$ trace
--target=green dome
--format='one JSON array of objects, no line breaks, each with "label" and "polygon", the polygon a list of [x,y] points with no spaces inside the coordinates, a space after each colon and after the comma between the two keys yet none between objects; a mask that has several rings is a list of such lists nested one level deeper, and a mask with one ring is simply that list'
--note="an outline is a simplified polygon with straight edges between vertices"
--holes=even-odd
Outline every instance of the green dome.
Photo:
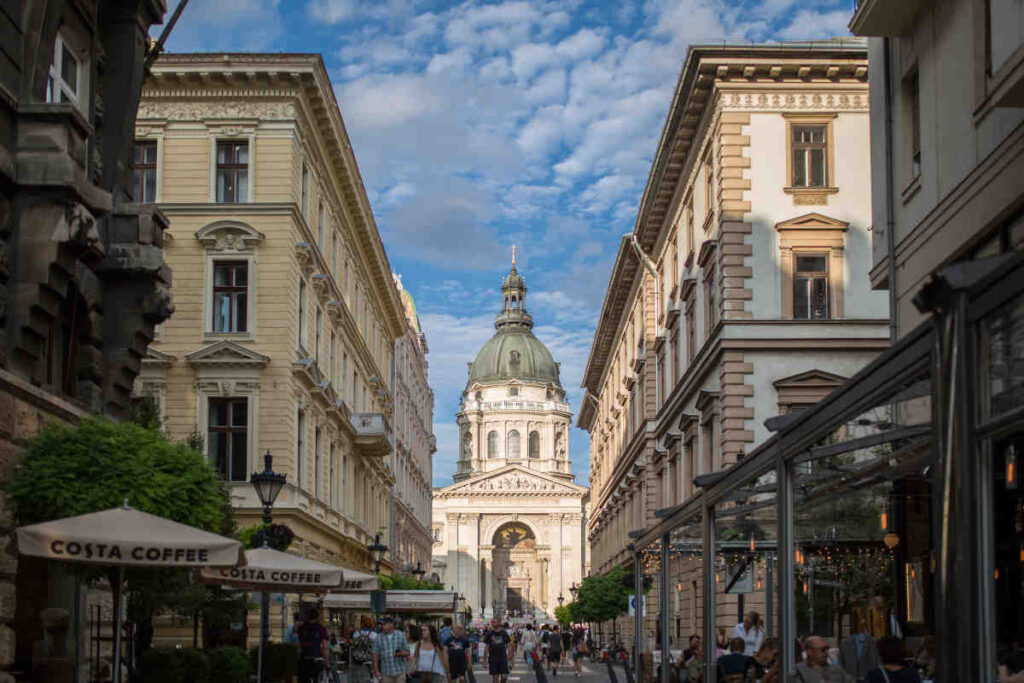
[{"label": "green dome", "polygon": [[542,342],[525,326],[517,326],[512,328],[500,329],[480,350],[470,368],[468,386],[478,383],[484,384],[502,382],[514,379],[526,382],[550,383],[560,388],[559,369],[550,352]]},{"label": "green dome", "polygon": [[503,308],[495,320],[496,333],[481,349],[469,369],[468,387],[474,384],[502,383],[514,379],[521,381],[555,385],[561,389],[558,364],[554,361],[550,352],[532,333],[533,320],[525,308],[526,287],[524,279],[519,275],[513,263],[509,273],[504,279],[502,285]]}]

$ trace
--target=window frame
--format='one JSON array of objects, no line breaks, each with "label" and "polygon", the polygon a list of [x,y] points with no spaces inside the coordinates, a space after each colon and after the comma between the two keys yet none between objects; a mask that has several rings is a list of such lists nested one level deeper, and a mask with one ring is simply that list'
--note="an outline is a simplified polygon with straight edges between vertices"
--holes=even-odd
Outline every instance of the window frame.
[{"label": "window frame", "polygon": [[[159,139],[149,138],[136,139],[133,143],[133,199],[135,203],[144,204],[156,203],[160,195],[160,187],[161,145]],[[141,148],[153,148],[153,164],[135,161],[135,155]],[[147,171],[152,171],[153,183],[153,198],[146,200],[145,191],[146,184],[144,180]],[[143,161],[146,155],[143,154]]]},{"label": "window frame", "polygon": [[[249,333],[249,315],[251,308],[248,301],[252,290],[251,283],[250,262],[246,259],[222,258],[214,258],[212,266],[212,304],[210,308],[210,331],[215,334],[225,334],[236,335]],[[246,296],[246,329],[234,329],[238,309],[236,297],[231,297],[229,330],[217,330],[218,315],[217,296],[218,292],[238,293],[243,291]],[[222,285],[217,285],[217,273],[219,268],[231,268],[232,279],[235,278],[235,268],[244,267],[246,274],[246,283],[243,287],[236,284]]]},{"label": "window frame", "polygon": [[488,430],[486,437],[487,451],[487,459],[497,459],[501,458],[498,434],[497,430]]},{"label": "window frame", "polygon": [[[252,136],[246,136],[244,140],[231,136],[214,136],[212,140],[212,154],[211,203],[222,204],[236,204],[249,203],[253,194],[253,152],[254,148]],[[244,168],[246,180],[246,191],[244,197],[240,197],[237,190],[237,174],[234,183],[234,200],[221,199],[218,191],[219,185],[218,179],[222,169],[232,171],[236,174]],[[219,150],[222,145],[238,146],[244,144],[246,147],[247,162],[239,163],[236,157],[234,162],[222,165],[219,159]]]},{"label": "window frame", "polygon": [[540,459],[540,433],[536,430],[530,430],[528,433],[528,438],[527,459]]},{"label": "window frame", "polygon": [[[48,65],[44,96],[44,102],[51,104],[70,104],[88,117],[90,94],[90,58],[87,46],[77,47],[71,43],[76,41],[63,30],[59,30],[56,35],[50,61]],[[71,87],[63,73],[63,55],[65,51],[69,52],[76,60],[76,86],[73,92],[67,92]],[[57,98],[57,94],[68,98],[63,101]]]},{"label": "window frame", "polygon": [[507,435],[507,459],[521,459],[521,435],[517,429],[511,429]]},{"label": "window frame", "polygon": [[[221,475],[226,482],[237,483],[246,482],[251,469],[249,461],[252,450],[250,429],[251,419],[248,397],[240,396],[225,397],[221,396],[206,396],[207,422],[205,434],[207,441],[207,459],[220,475],[219,463],[211,462],[212,455],[210,449],[213,440],[211,436],[214,431],[226,434],[228,449],[228,461],[226,465],[227,475]],[[245,452],[243,456],[245,462],[240,479],[232,479],[231,474],[231,465],[234,461],[233,442],[232,435],[238,431],[243,431],[245,435]],[[212,413],[211,409],[214,403],[224,403],[227,407],[227,420],[229,424],[214,426],[211,417]],[[246,421],[242,428],[238,429],[233,423],[234,407],[238,402],[244,402]]]},{"label": "window frame", "polygon": [[[256,338],[258,322],[257,316],[258,300],[258,291],[255,284],[258,280],[259,272],[256,255],[257,249],[265,237],[249,225],[236,221],[214,221],[195,232],[195,238],[204,245],[206,254],[202,319],[203,341],[228,339],[233,340],[251,340]],[[217,332],[214,328],[215,298],[214,293],[215,265],[222,262],[245,262],[248,274],[248,289],[247,330],[242,332]]]},{"label": "window frame", "polygon": [[[838,188],[835,164],[837,154],[835,142],[834,124],[839,115],[834,112],[809,114],[805,113],[783,114],[786,124],[785,152],[786,156],[786,171],[784,192],[794,197],[794,204],[827,204],[827,195],[838,192]],[[824,164],[825,182],[824,186],[794,185],[794,128],[820,126],[825,129],[824,138],[825,159]]]},{"label": "window frame", "polygon": [[[831,287],[829,267],[830,263],[830,253],[826,251],[819,252],[811,250],[798,250],[793,252],[793,275],[792,279],[793,297],[793,319],[800,320],[816,321],[821,320],[830,320],[833,313],[831,303]],[[813,301],[814,287],[813,283],[817,281],[824,282],[825,290],[825,313],[824,317],[813,316],[814,305]],[[797,281],[802,278],[807,281],[807,317],[799,317],[796,307]],[[800,258],[813,258],[822,258],[824,270],[814,271],[800,271],[799,266]]]},{"label": "window frame", "polygon": [[[844,288],[845,250],[845,234],[849,224],[817,213],[813,213],[776,224],[775,228],[778,235],[781,290],[780,314],[783,319],[812,323],[827,320],[839,320],[845,316]],[[796,256],[806,254],[828,254],[827,266],[829,278],[829,319],[795,319],[794,304],[794,282]]]}]

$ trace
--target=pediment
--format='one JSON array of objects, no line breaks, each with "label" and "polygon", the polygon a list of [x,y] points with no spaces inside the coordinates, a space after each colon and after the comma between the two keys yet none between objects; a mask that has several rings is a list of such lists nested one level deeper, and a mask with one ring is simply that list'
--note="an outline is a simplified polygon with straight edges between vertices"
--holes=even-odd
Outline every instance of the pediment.
[{"label": "pediment", "polygon": [[186,360],[194,367],[247,367],[260,368],[264,367],[270,362],[270,358],[240,344],[227,340],[222,340],[204,347],[187,355]]},{"label": "pediment", "polygon": [[816,387],[829,387],[833,388],[844,384],[848,378],[821,370],[812,370],[776,380],[772,383],[778,389],[782,389]]},{"label": "pediment", "polygon": [[151,346],[147,346],[147,352],[142,361],[143,365],[149,366],[170,367],[176,359],[174,356],[161,352]]},{"label": "pediment", "polygon": [[468,479],[437,490],[435,494],[446,497],[453,497],[467,495],[482,496],[537,495],[541,496],[562,495],[582,496],[587,492],[586,487],[532,471],[517,465],[510,465],[491,472],[483,473]]},{"label": "pediment", "polygon": [[196,239],[209,249],[213,251],[224,251],[247,252],[251,251],[263,241],[264,235],[257,230],[242,222],[229,220],[225,220],[212,223],[199,229],[195,234]]},{"label": "pediment", "polygon": [[849,223],[816,212],[812,212],[776,224],[776,230],[799,230],[803,229],[812,230],[838,230],[845,231],[848,227]]}]

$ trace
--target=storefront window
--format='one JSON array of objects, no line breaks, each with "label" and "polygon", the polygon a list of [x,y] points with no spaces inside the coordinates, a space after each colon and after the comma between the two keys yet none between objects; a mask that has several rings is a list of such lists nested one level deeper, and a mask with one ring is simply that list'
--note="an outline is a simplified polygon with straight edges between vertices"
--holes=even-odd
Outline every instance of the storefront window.
[{"label": "storefront window", "polygon": [[988,534],[992,549],[991,567],[994,584],[993,593],[996,655],[1001,659],[1013,648],[1020,648],[1024,640],[1024,489],[1020,484],[1019,468],[1024,452],[1024,417],[1013,418],[1013,411],[1024,405],[1024,295],[1019,295],[998,308],[983,321],[981,328],[981,347],[985,370],[982,392],[984,399],[982,430],[992,434],[982,451],[990,460],[990,517],[992,527]]},{"label": "storefront window", "polygon": [[928,438],[930,415],[930,381],[920,378],[902,387],[896,395],[879,397],[876,406],[849,420],[812,448],[794,455],[794,599],[796,632],[801,640],[814,634],[828,640],[831,659],[858,680],[876,665],[877,642],[884,637],[899,639],[907,657],[927,674],[934,665],[933,624],[931,597],[932,522],[930,473],[935,455]]},{"label": "storefront window", "polygon": [[667,602],[669,637],[675,680],[684,680],[683,671],[690,670],[690,680],[695,680],[694,674],[702,671],[703,654],[698,643],[702,641],[703,597],[703,539],[700,517],[693,517],[670,532],[669,587]]},{"label": "storefront window", "polygon": [[729,680],[729,676],[743,674],[746,680],[759,680],[774,664],[778,648],[777,644],[779,604],[777,585],[777,534],[778,528],[777,477],[774,471],[767,471],[752,477],[731,492],[715,509],[715,535],[716,655],[719,680]]}]

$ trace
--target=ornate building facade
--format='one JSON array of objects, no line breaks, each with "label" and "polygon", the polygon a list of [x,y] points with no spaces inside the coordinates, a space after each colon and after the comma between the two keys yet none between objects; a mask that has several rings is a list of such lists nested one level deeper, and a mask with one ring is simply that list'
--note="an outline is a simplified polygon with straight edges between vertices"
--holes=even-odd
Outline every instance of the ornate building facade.
[{"label": "ornate building facade", "polygon": [[[4,56],[0,69],[0,297],[0,478],[18,456],[20,443],[49,421],[74,421],[97,412],[119,419],[130,414],[132,388],[156,326],[171,314],[170,273],[161,251],[167,219],[156,207],[140,205],[132,187],[132,151],[134,120],[145,74],[150,26],[164,21],[165,0],[10,0],[0,11]],[[73,626],[88,633],[85,603],[76,603],[75,576],[52,563],[5,552],[0,569],[0,669],[34,671],[61,681],[62,661],[43,671],[38,643],[44,638],[43,614],[73,615]],[[84,636],[71,646],[85,657],[86,640]],[[13,533],[11,517],[4,510],[4,533]]]},{"label": "ornate building facade", "polygon": [[279,54],[167,54],[158,59],[141,101],[136,129],[137,182],[141,193],[175,221],[165,254],[176,276],[177,313],[163,328],[145,361],[136,392],[157,399],[167,433],[179,439],[197,431],[204,439],[210,461],[230,485],[240,527],[258,523],[261,509],[248,477],[263,466],[263,453],[273,454],[273,468],[289,478],[273,508],[274,521],[288,525],[296,535],[292,549],[310,558],[359,570],[372,567],[366,547],[378,533],[389,543],[392,440],[394,341],[407,333],[408,325],[326,70],[319,56]]},{"label": "ornate building facade", "polygon": [[[858,371],[889,345],[888,306],[884,293],[872,291],[867,274],[871,266],[870,164],[866,44],[853,40],[777,46],[691,47],[679,79],[633,231],[620,246],[584,375],[585,396],[577,424],[590,433],[593,511],[587,530],[595,572],[634,563],[632,540],[699,491],[699,478],[732,466],[771,435],[767,419],[809,408]],[[671,631],[673,648],[700,624],[701,574],[678,571],[672,584],[674,604],[680,606]],[[733,627],[744,604],[733,594],[723,598],[718,625]],[[764,606],[764,593],[746,597],[746,606]],[[655,613],[646,622],[654,630]]]},{"label": "ornate building facade", "polygon": [[413,296],[402,285],[401,277],[396,275],[395,280],[402,302],[407,323],[405,333],[396,340],[394,362],[394,412],[395,448],[391,456],[391,468],[396,482],[392,490],[392,504],[390,553],[393,563],[404,569],[422,569],[429,573],[432,559],[431,505],[432,457],[437,448],[433,430],[434,395],[428,384],[427,339],[421,327]]},{"label": "ornate building facade", "polygon": [[525,306],[526,287],[514,264],[502,285],[502,308],[494,323],[496,331],[469,366],[469,376],[457,416],[460,450],[454,484],[433,491],[434,567],[444,582],[462,593],[475,616],[511,613],[536,618],[550,617],[560,601],[570,602],[570,586],[581,581],[585,559],[583,534],[588,502],[588,489],[574,482],[567,449],[571,414],[559,376],[559,366],[543,343],[532,334],[533,321]]}]

